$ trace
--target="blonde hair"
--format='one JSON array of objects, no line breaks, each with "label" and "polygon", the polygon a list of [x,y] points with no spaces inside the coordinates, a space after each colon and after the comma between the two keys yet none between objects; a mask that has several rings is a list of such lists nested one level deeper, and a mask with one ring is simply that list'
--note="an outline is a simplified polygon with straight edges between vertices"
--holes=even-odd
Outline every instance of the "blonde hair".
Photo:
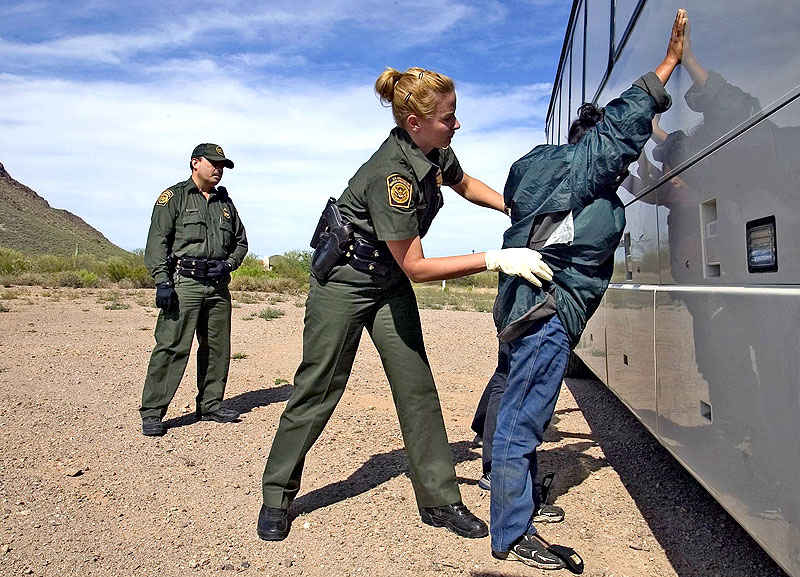
[{"label": "blonde hair", "polygon": [[412,67],[402,73],[392,67],[387,67],[376,80],[375,91],[381,101],[391,106],[396,125],[403,127],[406,119],[411,114],[415,114],[421,117],[428,117],[434,114],[437,100],[437,96],[449,94],[455,91],[455,83],[448,77],[432,71],[417,67]]}]

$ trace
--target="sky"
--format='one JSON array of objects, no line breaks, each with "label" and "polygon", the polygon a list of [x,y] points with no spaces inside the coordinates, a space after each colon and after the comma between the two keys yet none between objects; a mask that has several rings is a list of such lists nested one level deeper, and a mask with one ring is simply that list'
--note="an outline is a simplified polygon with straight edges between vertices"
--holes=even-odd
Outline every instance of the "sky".
[{"label": "sky", "polygon": [[[71,211],[99,230],[112,242],[128,250],[144,247],[153,206],[161,191],[189,177],[189,155],[198,142],[217,142],[236,166],[222,177],[247,229],[250,252],[263,257],[306,248],[327,198],[339,196],[356,170],[378,148],[394,125],[391,113],[374,95],[374,82],[387,65],[402,70],[416,65],[448,75],[456,82],[458,120],[462,126],[451,143],[465,171],[501,192],[511,163],[544,140],[545,117],[571,5],[570,0],[419,0],[225,1],[221,2],[88,0],[67,3],[60,0],[4,0],[0,30],[0,160],[12,177],[35,190],[54,207]],[[502,214],[470,204],[445,187],[445,205],[422,243],[427,257],[499,248],[508,222]]]}]

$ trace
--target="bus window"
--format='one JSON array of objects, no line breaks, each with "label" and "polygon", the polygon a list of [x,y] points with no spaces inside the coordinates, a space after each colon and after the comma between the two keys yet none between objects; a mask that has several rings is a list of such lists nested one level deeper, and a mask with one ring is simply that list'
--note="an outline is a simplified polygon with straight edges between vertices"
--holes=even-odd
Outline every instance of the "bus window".
[{"label": "bus window", "polygon": [[623,36],[628,26],[636,7],[639,3],[639,0],[615,0],[614,29],[614,50],[618,51],[622,42]]},{"label": "bus window", "polygon": [[582,5],[578,10],[573,34],[571,56],[572,54],[572,70],[570,116],[574,117],[577,109],[585,100],[583,92],[584,38],[584,10]]},{"label": "bus window", "polygon": [[561,80],[561,106],[560,129],[560,143],[567,143],[567,137],[571,115],[570,114],[570,70],[571,58],[567,54],[567,60],[565,64]]},{"label": "bus window", "polygon": [[596,93],[604,77],[608,67],[610,48],[610,26],[611,0],[587,0],[586,11],[588,25],[586,39],[586,53],[585,70],[586,74],[585,87],[585,99],[591,101]]}]

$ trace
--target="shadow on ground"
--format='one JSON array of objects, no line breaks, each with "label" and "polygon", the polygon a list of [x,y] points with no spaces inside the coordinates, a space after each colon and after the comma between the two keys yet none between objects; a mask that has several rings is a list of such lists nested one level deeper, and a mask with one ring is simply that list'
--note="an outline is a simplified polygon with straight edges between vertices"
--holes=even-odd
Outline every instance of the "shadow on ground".
[{"label": "shadow on ground", "polygon": [[[567,379],[566,383],[592,431],[593,440],[601,447],[607,461],[615,470],[647,522],[653,534],[666,553],[677,574],[682,577],[772,577],[785,576],[784,572],[714,499],[649,432],[601,382],[591,379]],[[562,493],[583,480],[586,461],[564,465],[568,475],[560,479],[558,490]]]},{"label": "shadow on ground", "polygon": [[[292,518],[320,509],[351,498],[364,493],[396,477],[407,473],[407,461],[404,449],[397,449],[384,453],[376,454],[371,457],[347,478],[330,484],[302,495],[293,502],[290,512]],[[480,459],[480,453],[473,450],[473,443],[465,441],[450,443],[455,464],[467,461]]]},{"label": "shadow on ground", "polygon": [[[272,404],[284,402],[289,398],[294,387],[289,384],[284,384],[279,386],[251,391],[246,392],[223,401],[223,406],[237,411],[241,414],[246,414],[255,408]],[[193,424],[197,421],[194,412],[164,421],[166,428],[177,428]]]}]

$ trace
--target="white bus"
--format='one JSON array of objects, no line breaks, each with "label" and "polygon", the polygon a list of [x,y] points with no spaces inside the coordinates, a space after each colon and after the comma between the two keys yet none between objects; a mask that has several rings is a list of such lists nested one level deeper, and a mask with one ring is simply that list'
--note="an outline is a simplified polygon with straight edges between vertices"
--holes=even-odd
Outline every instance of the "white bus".
[{"label": "white bus", "polygon": [[548,113],[546,135],[548,143],[563,143],[577,107],[584,101],[609,102],[662,59],[676,9],[687,8],[691,24],[689,55],[668,84],[674,106],[657,120],[654,136],[618,193],[626,206],[627,227],[615,257],[614,276],[600,308],[590,321],[575,353],[775,560],[788,574],[800,577],[800,99],[800,3],[795,0],[574,0]]}]

